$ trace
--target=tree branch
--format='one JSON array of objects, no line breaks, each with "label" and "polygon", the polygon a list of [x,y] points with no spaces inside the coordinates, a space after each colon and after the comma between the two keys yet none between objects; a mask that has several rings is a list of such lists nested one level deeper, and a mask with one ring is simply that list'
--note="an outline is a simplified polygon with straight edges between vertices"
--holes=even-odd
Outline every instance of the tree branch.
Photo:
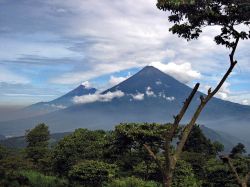
[{"label": "tree branch", "polygon": [[164,145],[165,152],[164,156],[165,156],[166,167],[169,171],[175,168],[172,168],[173,164],[172,161],[171,150],[170,145],[173,138],[174,137],[177,130],[180,122],[183,117],[185,114],[191,102],[192,101],[194,96],[198,90],[198,89],[200,85],[198,82],[193,89],[189,96],[185,101],[183,106],[180,111],[178,115],[174,117],[174,123],[171,127],[170,131],[167,132],[165,136],[165,140]]},{"label": "tree branch", "polygon": [[164,172],[165,174],[164,169],[161,162],[154,153],[151,149],[147,144],[143,144],[143,145],[148,152],[149,154],[154,160],[160,169],[162,174],[164,174]]},{"label": "tree branch", "polygon": [[223,162],[227,162],[227,163],[232,171],[237,180],[238,183],[241,187],[242,185],[242,181],[239,176],[236,169],[233,165],[233,163],[232,163],[230,158],[227,156],[222,156],[224,155],[220,156],[220,157]]},{"label": "tree branch", "polygon": [[174,165],[175,165],[180,156],[181,153],[189,135],[199,116],[205,106],[208,102],[220,89],[230,74],[237,63],[237,61],[234,61],[234,56],[239,40],[239,36],[236,40],[235,44],[230,55],[230,66],[225,74],[219,83],[213,91],[212,92],[210,88],[208,91],[208,95],[204,98],[202,95],[201,100],[201,101],[194,114],[191,120],[188,124],[184,129],[182,135],[182,136],[177,146],[176,151],[174,155],[174,159],[175,161]]},{"label": "tree branch", "polygon": [[186,99],[182,108],[177,116],[174,116],[174,123],[171,129],[170,128],[170,132],[167,133],[166,138],[168,135],[168,141],[172,141],[173,138],[176,132],[180,122],[185,114],[194,96],[198,90],[198,89],[200,85],[201,84],[197,83],[190,94],[188,98]]}]

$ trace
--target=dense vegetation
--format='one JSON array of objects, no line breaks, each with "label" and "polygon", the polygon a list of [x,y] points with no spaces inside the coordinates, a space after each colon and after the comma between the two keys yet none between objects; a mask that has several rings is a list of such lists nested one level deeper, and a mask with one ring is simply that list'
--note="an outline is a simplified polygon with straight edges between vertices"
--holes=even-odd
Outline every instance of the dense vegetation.
[{"label": "dense vegetation", "polygon": [[[162,182],[161,175],[157,165],[144,148],[144,144],[150,145],[151,149],[158,153],[159,159],[164,159],[163,153],[164,139],[164,132],[170,130],[170,124],[163,125],[155,124],[121,124],[115,127],[114,131],[110,131],[79,129],[65,137],[51,147],[48,142],[50,135],[48,127],[44,124],[40,124],[26,133],[27,148],[19,150],[15,150],[0,146],[0,186],[6,187],[25,186],[37,187],[62,186],[85,186],[126,187],[160,187]],[[178,162],[173,179],[173,186],[180,187],[198,186],[215,187],[225,186],[230,187],[238,186],[235,178],[229,166],[222,161],[219,157],[219,153],[223,151],[223,146],[218,142],[212,142],[204,136],[199,126],[195,126],[192,131],[186,144],[181,158]],[[245,176],[250,167],[250,157],[245,155],[245,149],[243,144],[238,144],[232,150],[229,156],[239,174]]]}]

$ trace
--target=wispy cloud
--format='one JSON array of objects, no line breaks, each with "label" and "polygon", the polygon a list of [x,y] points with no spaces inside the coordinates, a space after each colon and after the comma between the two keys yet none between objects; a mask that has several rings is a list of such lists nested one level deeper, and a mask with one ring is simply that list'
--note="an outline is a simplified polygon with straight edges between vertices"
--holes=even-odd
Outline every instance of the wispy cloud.
[{"label": "wispy cloud", "polygon": [[118,84],[122,82],[132,76],[131,75],[130,72],[128,75],[124,77],[120,76],[118,77],[111,75],[109,81],[110,86],[113,86]]},{"label": "wispy cloud", "polygon": [[27,84],[31,81],[29,79],[23,76],[19,75],[18,74],[11,71],[3,67],[0,67],[0,82],[8,83],[13,84]]}]

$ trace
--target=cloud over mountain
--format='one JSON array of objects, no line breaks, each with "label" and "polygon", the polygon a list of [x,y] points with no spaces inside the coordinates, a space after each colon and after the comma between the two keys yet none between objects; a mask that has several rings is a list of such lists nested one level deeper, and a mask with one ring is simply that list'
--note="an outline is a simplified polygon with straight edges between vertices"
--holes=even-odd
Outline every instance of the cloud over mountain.
[{"label": "cloud over mountain", "polygon": [[111,101],[115,98],[119,98],[124,96],[125,95],[122,91],[118,90],[114,92],[108,92],[104,94],[97,93],[95,94],[91,94],[82,96],[78,96],[74,97],[73,101],[77,104],[83,104],[97,102],[95,101],[107,102]]},{"label": "cloud over mountain", "polygon": [[171,62],[166,64],[159,62],[153,62],[149,65],[151,65],[172,76],[178,80],[182,82],[187,83],[195,79],[200,79],[201,77],[201,73],[193,69],[192,70],[192,65],[189,63],[175,64],[177,63]]}]

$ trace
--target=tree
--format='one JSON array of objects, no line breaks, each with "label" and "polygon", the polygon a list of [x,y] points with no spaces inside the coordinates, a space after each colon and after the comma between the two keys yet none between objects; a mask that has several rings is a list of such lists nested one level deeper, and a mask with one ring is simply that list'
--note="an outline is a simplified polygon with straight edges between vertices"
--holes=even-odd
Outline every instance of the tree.
[{"label": "tree", "polygon": [[242,143],[238,143],[235,147],[232,148],[230,155],[231,158],[234,158],[238,156],[242,156],[242,154],[246,153],[245,147]]},{"label": "tree", "polygon": [[108,164],[101,161],[87,160],[85,160],[73,166],[71,170],[69,172],[69,177],[72,181],[76,181],[84,185],[95,186],[102,186],[102,183],[109,180],[110,179],[115,176],[116,168],[116,166],[112,164]]},{"label": "tree", "polygon": [[183,130],[180,135],[179,141],[174,152],[171,148],[171,143],[181,120],[186,112],[199,87],[199,83],[195,86],[189,97],[188,97],[178,115],[174,117],[174,122],[171,130],[165,133],[165,144],[164,148],[165,162],[160,161],[148,145],[144,145],[157,164],[162,174],[163,182],[163,187],[170,187],[172,184],[173,176],[176,166],[176,164],[179,159],[191,131],[201,113],[206,105],[220,89],[231,73],[237,63],[234,57],[238,44],[240,40],[249,39],[250,35],[249,27],[247,31],[242,27],[236,27],[242,25],[248,26],[250,23],[250,0],[181,0],[158,0],[157,6],[160,10],[167,11],[171,14],[168,17],[169,21],[175,24],[169,29],[172,33],[188,40],[198,39],[204,27],[211,26],[221,26],[221,33],[213,38],[218,45],[222,45],[231,50],[229,57],[230,66],[221,80],[215,88],[215,89],[210,88],[207,93],[207,95],[200,95],[200,103],[192,116],[190,121]]},{"label": "tree", "polygon": [[220,157],[222,161],[228,165],[234,175],[236,179],[238,184],[242,187],[247,187],[249,179],[250,179],[250,162],[249,158],[245,158],[243,157],[243,153],[246,153],[245,147],[242,143],[238,143],[232,150],[229,156],[221,155]]},{"label": "tree", "polygon": [[4,146],[0,145],[0,160],[5,158],[8,154],[8,151]]},{"label": "tree", "polygon": [[238,187],[237,182],[234,177],[228,166],[223,164],[224,163],[215,158],[212,158],[207,161],[204,167],[206,178],[205,180],[204,178],[203,185],[201,186],[212,187],[219,187],[223,186],[228,187]]},{"label": "tree", "polygon": [[48,129],[48,126],[44,124],[39,124],[34,128],[30,130],[27,131],[25,137],[28,144],[26,150],[27,158],[29,158],[36,164],[42,159],[46,157],[48,153],[48,146],[50,137],[50,133]]},{"label": "tree", "polygon": [[95,160],[103,158],[104,146],[106,142],[106,132],[104,131],[92,131],[85,129],[76,129],[75,132],[65,137],[61,140],[58,143],[54,148],[52,157],[54,170],[58,173],[62,175],[67,175],[70,168],[78,162],[83,159]]},{"label": "tree", "polygon": [[198,153],[202,154],[206,156],[216,155],[219,152],[223,151],[223,145],[218,142],[216,142],[212,143],[209,139],[206,138],[199,126],[195,125],[192,129],[192,130],[184,146],[183,151]]},{"label": "tree", "polygon": [[182,160],[179,160],[177,164],[177,165],[176,169],[174,173],[173,184],[171,184],[175,187],[183,187],[188,186],[197,187],[201,186],[201,182],[195,178],[195,174],[194,176],[193,170],[190,164]]},{"label": "tree", "polygon": [[[155,123],[149,124],[151,123],[125,123],[119,125],[115,127],[114,136],[115,137],[112,150],[116,152],[118,162],[123,171],[127,172],[131,172],[138,176],[144,176],[144,179],[155,179],[159,177],[158,172],[152,171],[156,164],[152,164],[151,158],[143,147],[144,144],[150,145],[152,150],[156,152],[160,152],[163,148],[164,132],[171,128],[170,124],[161,125]],[[142,171],[143,167],[145,169],[143,173]],[[144,166],[141,165],[144,164]]]}]

